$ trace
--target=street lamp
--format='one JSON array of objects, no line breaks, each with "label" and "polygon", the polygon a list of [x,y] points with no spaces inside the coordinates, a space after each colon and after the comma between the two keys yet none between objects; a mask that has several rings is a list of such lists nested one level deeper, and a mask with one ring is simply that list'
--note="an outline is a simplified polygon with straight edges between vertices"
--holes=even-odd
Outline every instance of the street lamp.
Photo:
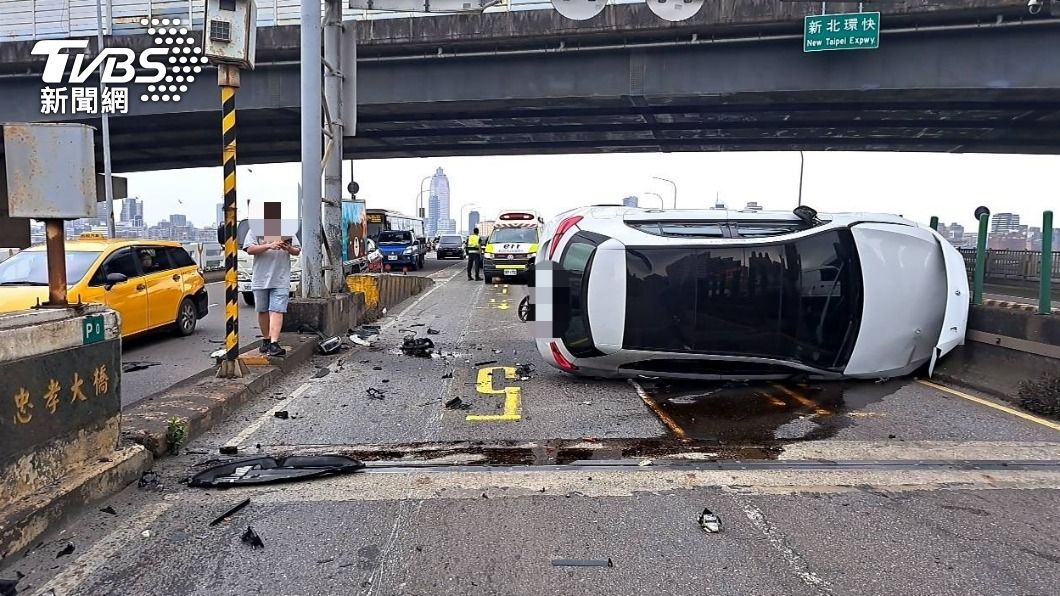
[{"label": "street lamp", "polygon": [[662,177],[652,176],[653,179],[669,183],[673,188],[673,208],[677,209],[676,208],[677,192],[677,186],[675,182],[671,180]]},{"label": "street lamp", "polygon": [[658,193],[652,192],[644,192],[643,194],[649,195],[653,195],[659,200],[660,204],[660,209],[665,209],[663,197]]},{"label": "street lamp", "polygon": [[423,186],[425,182],[433,177],[432,175],[428,175],[422,179],[419,187],[420,191],[416,198],[416,202],[414,208],[414,213],[415,217],[425,218],[425,213],[422,212],[422,208],[421,206],[423,193],[429,191],[429,189],[425,190]]}]

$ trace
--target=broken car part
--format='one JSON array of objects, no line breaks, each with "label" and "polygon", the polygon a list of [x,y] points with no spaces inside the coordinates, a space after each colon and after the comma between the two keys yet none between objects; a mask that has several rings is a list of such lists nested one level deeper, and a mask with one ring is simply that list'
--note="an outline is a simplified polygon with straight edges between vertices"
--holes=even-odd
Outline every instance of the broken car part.
[{"label": "broken car part", "polygon": [[75,549],[74,545],[72,543],[68,543],[64,548],[57,553],[56,559],[69,555],[73,553]]},{"label": "broken car part", "polygon": [[249,526],[248,527],[241,537],[241,541],[248,544],[253,548],[264,548],[264,543],[255,531]]},{"label": "broken car part", "polygon": [[434,342],[428,338],[417,338],[413,336],[406,336],[401,347],[401,352],[408,356],[422,357],[426,358],[430,357],[434,347]]},{"label": "broken car part", "polygon": [[452,409],[469,410],[471,406],[469,404],[465,404],[460,397],[455,397],[445,402],[444,407],[447,409]]},{"label": "broken car part", "polygon": [[226,520],[245,507],[250,503],[250,499],[246,498],[210,522],[209,526],[215,526]]},{"label": "broken car part", "polygon": [[709,533],[717,533],[722,530],[720,518],[709,510],[705,508],[699,518],[699,524],[703,530]]},{"label": "broken car part", "polygon": [[289,419],[289,412],[285,410],[281,410],[274,413],[274,417],[281,419]]},{"label": "broken car part", "polygon": [[385,396],[384,392],[373,387],[369,387],[366,391],[366,393],[370,399],[382,400]]},{"label": "broken car part", "polygon": [[219,487],[268,484],[302,480],[338,474],[351,473],[364,468],[364,463],[342,455],[324,455],[322,456],[294,456],[277,458],[263,457],[248,459],[215,466],[197,474],[189,481],[189,487]]}]

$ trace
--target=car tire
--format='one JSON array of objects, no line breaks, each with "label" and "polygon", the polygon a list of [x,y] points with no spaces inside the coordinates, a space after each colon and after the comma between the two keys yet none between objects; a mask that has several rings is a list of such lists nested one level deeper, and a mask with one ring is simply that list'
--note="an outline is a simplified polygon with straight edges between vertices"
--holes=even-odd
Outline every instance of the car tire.
[{"label": "car tire", "polygon": [[492,276],[488,274],[483,274],[483,279],[485,284],[491,284],[492,282]]},{"label": "car tire", "polygon": [[249,306],[254,306],[255,302],[254,296],[253,292],[242,292],[242,296],[245,304]]},{"label": "car tire", "polygon": [[174,330],[179,336],[187,336],[192,334],[195,330],[198,320],[194,303],[188,298],[184,298],[179,305],[176,319],[173,324]]}]

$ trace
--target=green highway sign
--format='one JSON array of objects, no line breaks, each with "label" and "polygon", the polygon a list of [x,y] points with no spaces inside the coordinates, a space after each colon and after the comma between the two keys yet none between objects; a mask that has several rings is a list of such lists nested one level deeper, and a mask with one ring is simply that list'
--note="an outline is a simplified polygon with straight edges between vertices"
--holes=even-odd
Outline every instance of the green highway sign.
[{"label": "green highway sign", "polygon": [[83,345],[93,344],[104,340],[104,319],[102,315],[91,315],[86,317],[83,322]]},{"label": "green highway sign", "polygon": [[804,52],[811,52],[837,50],[854,50],[875,49],[879,47],[880,12],[862,12],[857,13],[813,15],[804,17]]}]

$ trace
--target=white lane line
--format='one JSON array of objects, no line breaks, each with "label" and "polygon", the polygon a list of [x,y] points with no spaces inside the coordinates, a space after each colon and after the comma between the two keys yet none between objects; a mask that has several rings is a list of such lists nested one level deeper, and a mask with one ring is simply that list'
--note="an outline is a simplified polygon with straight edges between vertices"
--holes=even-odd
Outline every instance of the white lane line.
[{"label": "white lane line", "polygon": [[73,594],[84,588],[87,579],[102,569],[112,564],[121,551],[127,550],[129,543],[135,540],[141,541],[156,540],[156,538],[142,538],[140,534],[165,513],[175,505],[174,501],[162,501],[149,505],[127,520],[118,528],[93,545],[71,564],[34,592],[35,596],[49,594],[54,595]]},{"label": "white lane line", "polygon": [[397,323],[405,313],[409,312],[434,292],[454,279],[459,273],[458,271],[457,273],[439,283],[434,284],[434,286],[394,316],[391,321],[381,325],[380,330],[385,330]]},{"label": "white lane line", "polygon": [[274,417],[275,413],[286,408],[291,402],[299,397],[303,394],[310,388],[310,384],[307,382],[297,387],[288,398],[278,403],[263,414],[226,443],[224,447],[241,447],[242,443],[261,428],[269,418]]},{"label": "white lane line", "polygon": [[820,594],[832,594],[829,583],[812,572],[800,555],[787,545],[783,537],[765,518],[764,514],[757,508],[750,504],[743,504],[743,511],[753,526],[767,538],[773,548],[777,551],[799,579]]}]

